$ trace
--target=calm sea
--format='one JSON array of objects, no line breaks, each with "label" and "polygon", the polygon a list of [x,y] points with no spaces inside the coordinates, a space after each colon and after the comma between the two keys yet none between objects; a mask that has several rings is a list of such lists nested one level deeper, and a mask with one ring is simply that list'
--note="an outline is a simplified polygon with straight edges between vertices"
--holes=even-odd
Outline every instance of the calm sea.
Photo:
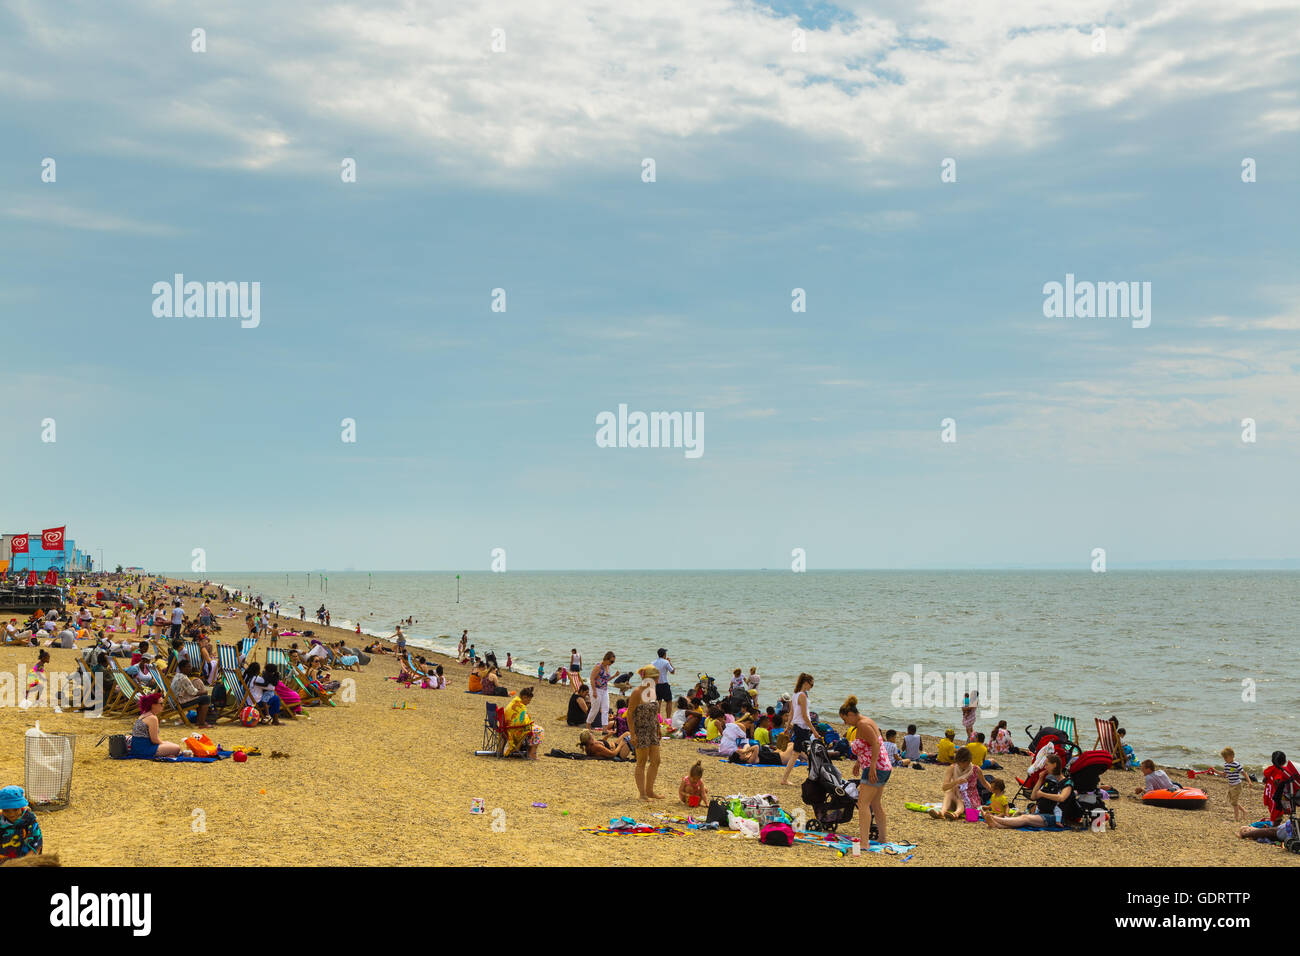
[{"label": "calm sea", "polygon": [[[548,674],[578,647],[588,670],[607,649],[616,652],[621,670],[649,663],[664,645],[678,669],[674,692],[685,691],[701,671],[712,675],[724,690],[734,667],[758,666],[762,705],[791,690],[800,670],[815,675],[814,708],[832,718],[848,693],[885,728],[914,724],[929,734],[960,724],[960,696],[945,699],[944,675],[982,674],[982,709],[976,729],[986,731],[1005,718],[1021,746],[1027,724],[1051,723],[1056,712],[1076,716],[1085,748],[1095,741],[1094,717],[1118,716],[1137,755],[1182,766],[1212,764],[1226,744],[1247,764],[1262,764],[1274,749],[1293,749],[1300,670],[1294,643],[1300,621],[1296,598],[1300,572],[1136,571],[805,572],[524,572],[462,574],[458,587],[454,572],[225,573],[211,578],[309,612],[325,603],[335,624],[385,636],[408,614],[419,623],[406,629],[414,645],[449,651],[464,628],[480,653],[493,649],[502,663],[512,653],[516,670],[534,674],[543,660]],[[915,695],[904,695],[919,669],[923,680]]]}]

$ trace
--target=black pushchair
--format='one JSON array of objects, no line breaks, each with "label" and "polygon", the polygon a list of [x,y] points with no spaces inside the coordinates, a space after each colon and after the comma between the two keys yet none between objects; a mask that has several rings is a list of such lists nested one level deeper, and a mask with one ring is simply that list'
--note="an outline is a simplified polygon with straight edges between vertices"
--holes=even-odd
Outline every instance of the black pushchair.
[{"label": "black pushchair", "polygon": [[704,691],[703,700],[705,704],[710,704],[716,701],[720,698],[720,694],[718,690],[714,679],[706,673],[700,673],[697,678]]},{"label": "black pushchair", "polygon": [[801,787],[802,801],[813,809],[814,822],[808,823],[807,830],[834,832],[838,826],[851,821],[857,802],[857,781],[844,781],[839,771],[832,762],[825,746],[820,739],[813,737],[807,743],[808,777]]}]

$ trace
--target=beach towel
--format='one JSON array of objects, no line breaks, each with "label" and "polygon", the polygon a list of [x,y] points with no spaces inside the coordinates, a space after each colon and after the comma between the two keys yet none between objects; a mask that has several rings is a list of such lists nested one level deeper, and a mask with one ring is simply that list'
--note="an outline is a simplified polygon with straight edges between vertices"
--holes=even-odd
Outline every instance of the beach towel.
[{"label": "beach towel", "polygon": [[[1044,827],[1030,826],[1024,826],[1022,827],[1000,828],[1015,831],[1044,832],[1071,832],[1069,828],[1053,826]],[[1077,832],[1087,832],[1086,831],[1074,831]]]},{"label": "beach towel", "polygon": [[[773,769],[782,768],[783,764],[762,764],[734,763],[733,766],[755,768],[762,768]],[[801,760],[795,762],[794,767],[806,767],[807,763]],[[730,758],[719,758],[719,762],[731,764]]]},{"label": "beach towel", "polygon": [[567,759],[579,760],[594,759],[602,759],[608,762],[631,762],[625,758],[616,756],[611,758],[594,758],[583,752],[568,752],[555,748],[546,754],[546,756]]},{"label": "beach towel", "polygon": [[685,835],[683,831],[667,826],[658,826],[641,825],[634,827],[623,827],[619,828],[605,827],[581,827],[579,831],[596,835],[654,835],[677,836]]},{"label": "beach towel", "polygon": [[[821,846],[836,850],[841,857],[852,853],[853,840],[839,835],[827,833],[820,836],[804,833],[795,833],[795,844]],[[869,841],[869,844],[863,847],[863,851],[901,857],[902,863],[910,859],[913,852],[917,844],[897,842],[882,843],[877,841]]]},{"label": "beach towel", "polygon": [[216,755],[211,757],[201,757],[185,754],[173,757],[146,757],[129,753],[122,759],[136,759],[170,763],[185,762],[208,763],[214,763],[221,759],[226,759],[232,757],[234,752],[218,747]]}]

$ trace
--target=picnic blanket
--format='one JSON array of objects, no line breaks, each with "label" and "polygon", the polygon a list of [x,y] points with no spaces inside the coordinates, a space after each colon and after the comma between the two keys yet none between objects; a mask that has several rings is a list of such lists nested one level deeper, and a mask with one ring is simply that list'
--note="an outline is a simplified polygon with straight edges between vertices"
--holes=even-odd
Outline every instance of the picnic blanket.
[{"label": "picnic blanket", "polygon": [[[731,765],[736,766],[758,768],[782,768],[783,764],[758,764],[739,763]],[[806,761],[796,761],[793,766],[796,767],[807,767]],[[730,758],[719,758],[719,762],[726,763],[731,763]]]}]

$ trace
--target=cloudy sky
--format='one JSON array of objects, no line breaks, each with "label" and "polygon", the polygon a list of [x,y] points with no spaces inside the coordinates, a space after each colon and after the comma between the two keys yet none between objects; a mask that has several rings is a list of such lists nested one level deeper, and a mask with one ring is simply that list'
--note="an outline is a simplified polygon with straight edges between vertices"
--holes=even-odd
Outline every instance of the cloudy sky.
[{"label": "cloudy sky", "polygon": [[[1080,565],[1103,546],[1112,568],[1147,561],[1299,558],[1300,384],[1300,185],[1300,13],[1293,2],[842,2],[481,3],[38,2],[0,0],[0,245],[7,386],[1,425],[5,532],[58,525],[114,562],[180,570],[204,547],[209,569],[487,569],[491,548],[506,548],[511,568],[776,568],[804,547],[809,568]],[[705,452],[596,447],[596,415],[618,408],[703,413]],[[155,316],[152,286],[179,273],[193,281],[260,282],[261,320]],[[1044,284],[1077,280],[1151,283],[1151,320],[1044,317]],[[944,418],[956,420],[956,442],[940,441]],[[341,441],[343,418],[356,420],[356,442]],[[1257,442],[1243,442],[1242,419],[1255,419]],[[792,289],[805,290],[806,312],[792,312]]]}]

